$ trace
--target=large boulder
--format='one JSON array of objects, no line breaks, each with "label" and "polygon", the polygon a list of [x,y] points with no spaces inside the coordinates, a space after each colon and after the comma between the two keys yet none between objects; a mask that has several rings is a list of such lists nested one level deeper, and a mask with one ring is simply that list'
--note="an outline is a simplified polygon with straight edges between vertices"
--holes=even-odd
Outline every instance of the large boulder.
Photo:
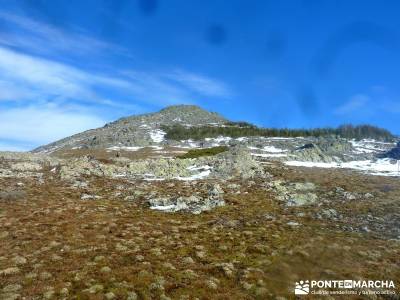
[{"label": "large boulder", "polygon": [[294,159],[302,161],[321,162],[325,162],[325,163],[346,161],[348,158],[345,154],[351,153],[354,149],[350,142],[342,139],[321,139],[313,143],[308,143],[302,146],[291,152],[291,156],[295,158]]},{"label": "large boulder", "polygon": [[215,156],[210,158],[205,159],[212,168],[211,174],[210,175],[211,177],[227,179],[235,177],[245,179],[261,176],[263,178],[266,174],[261,164],[257,162],[246,148],[238,147],[233,147],[228,151]]}]

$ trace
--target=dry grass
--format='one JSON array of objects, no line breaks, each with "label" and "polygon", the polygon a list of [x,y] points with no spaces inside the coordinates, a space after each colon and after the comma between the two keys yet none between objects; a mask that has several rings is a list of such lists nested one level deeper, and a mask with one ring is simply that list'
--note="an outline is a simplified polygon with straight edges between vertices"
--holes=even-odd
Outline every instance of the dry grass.
[{"label": "dry grass", "polygon": [[[345,232],[339,230],[334,222],[309,217],[317,208],[285,208],[273,199],[273,195],[261,188],[263,183],[236,182],[241,185],[241,194],[227,192],[225,198],[229,205],[200,215],[192,215],[177,213],[171,214],[152,211],[144,206],[140,197],[135,201],[124,201],[123,198],[142,186],[140,182],[135,183],[97,178],[88,179],[91,192],[103,197],[99,200],[80,200],[82,192],[54,179],[47,178],[44,185],[38,185],[32,181],[25,180],[26,201],[0,202],[0,270],[16,266],[21,270],[16,274],[0,276],[0,288],[13,283],[21,284],[22,288],[18,293],[29,299],[39,299],[50,287],[54,292],[54,299],[62,299],[62,288],[68,288],[66,299],[105,299],[105,293],[112,292],[119,299],[126,299],[129,292],[135,292],[139,299],[162,299],[163,295],[175,299],[228,299],[274,299],[278,295],[292,299],[294,282],[301,279],[341,279],[356,278],[391,279],[396,280],[400,278],[399,256],[400,250],[398,242],[368,234]],[[278,177],[283,176],[294,181],[312,181],[318,184],[325,190],[339,186],[348,188],[378,191],[382,185],[399,187],[395,179],[359,176],[331,171],[325,172],[296,169],[286,170],[284,176],[278,167],[270,170]],[[188,187],[177,181],[173,187],[166,182],[154,182],[147,189],[164,194],[173,193],[186,193]],[[97,284],[103,285],[103,291],[91,294],[85,290]],[[0,187],[13,185],[13,179],[0,179]],[[15,256],[23,256],[28,261],[20,265],[15,264]],[[385,193],[388,201],[398,194],[397,190]],[[352,213],[356,214],[366,207],[354,205]],[[100,272],[105,265],[112,269],[109,273]],[[118,185],[123,187],[119,196],[114,195]],[[287,222],[297,222],[302,226],[290,226]],[[50,273],[51,277],[47,279],[44,272]],[[382,203],[378,201],[377,206],[385,207]],[[300,217],[299,212],[306,214]]]}]

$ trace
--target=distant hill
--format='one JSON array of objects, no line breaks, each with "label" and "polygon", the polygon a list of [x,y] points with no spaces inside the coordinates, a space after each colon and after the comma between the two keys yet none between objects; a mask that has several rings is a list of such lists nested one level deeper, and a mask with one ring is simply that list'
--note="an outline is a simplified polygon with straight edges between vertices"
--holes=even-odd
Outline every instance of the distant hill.
[{"label": "distant hill", "polygon": [[135,147],[142,147],[156,145],[166,140],[185,140],[190,139],[197,140],[219,136],[236,137],[252,136],[283,137],[334,136],[359,139],[368,138],[380,140],[391,140],[395,137],[388,131],[384,129],[368,125],[353,126],[347,125],[336,128],[290,129],[261,128],[246,122],[232,122],[217,113],[207,111],[197,106],[191,105],[176,105],[164,108],[158,112],[126,117],[117,120],[99,128],[86,131],[37,148],[32,151],[38,153],[49,153],[60,150],[79,149],[103,149],[116,146]]}]

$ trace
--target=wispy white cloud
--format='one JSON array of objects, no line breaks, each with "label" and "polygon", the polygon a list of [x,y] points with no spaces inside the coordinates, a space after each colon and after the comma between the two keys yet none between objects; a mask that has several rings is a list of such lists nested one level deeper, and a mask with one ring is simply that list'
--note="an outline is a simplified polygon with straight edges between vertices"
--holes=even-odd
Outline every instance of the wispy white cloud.
[{"label": "wispy white cloud", "polygon": [[61,96],[67,98],[71,98],[80,99],[88,101],[96,101],[101,102],[101,96],[95,92],[95,86],[107,86],[111,88],[122,88],[129,89],[130,83],[124,80],[91,73],[79,69],[75,67],[60,63],[50,60],[24,54],[8,49],[4,47],[0,47],[0,84],[7,87],[7,92],[0,94],[0,99],[7,100],[19,100],[23,97],[32,98],[50,96]]},{"label": "wispy white cloud", "polygon": [[[7,25],[0,28],[0,87],[6,87],[0,95],[0,100],[15,100],[28,97],[58,96],[85,101],[95,101],[101,104],[110,104],[118,100],[103,95],[98,89],[111,89],[117,92],[112,94],[123,94],[125,99],[131,99],[143,103],[163,105],[181,102],[194,102],[199,96],[222,97],[228,97],[233,93],[226,84],[216,79],[184,70],[140,70],[130,67],[129,62],[117,71],[114,65],[107,67],[108,72],[102,74],[88,70],[84,65],[87,60],[93,58],[92,55],[100,53],[111,56],[117,53],[131,53],[123,47],[93,37],[81,30],[66,31],[59,28],[28,17],[0,11],[0,20]],[[75,54],[85,59],[67,63],[68,57]]]},{"label": "wispy white cloud", "polygon": [[349,100],[342,105],[336,108],[334,111],[335,114],[340,115],[350,114],[362,109],[367,105],[370,100],[369,96],[362,94],[359,94],[352,96]]},{"label": "wispy white cloud", "polygon": [[182,84],[182,85],[199,93],[210,96],[229,97],[232,93],[231,89],[227,87],[224,83],[216,79],[211,78],[201,75],[182,70],[176,70],[165,76],[178,83]]},{"label": "wispy white cloud", "polygon": [[206,97],[223,98],[230,97],[233,93],[229,87],[221,81],[205,76],[184,71],[178,71],[173,70],[169,72],[164,71],[152,72],[129,70],[121,73],[129,80],[133,92],[138,99],[143,99],[154,104],[167,105],[179,103],[195,103],[197,99]]},{"label": "wispy white cloud", "polygon": [[164,105],[182,102],[193,102],[200,96],[227,97],[232,94],[228,86],[217,80],[200,75],[183,71],[161,72],[151,72],[131,70],[106,75],[88,71],[79,68],[55,61],[21,53],[0,46],[0,86],[5,87],[4,92],[0,92],[0,100],[20,100],[24,97],[31,98],[42,96],[61,96],[65,98],[78,99],[84,101],[97,102],[104,105],[112,104],[113,100],[104,100],[102,94],[98,92],[98,88],[113,90],[131,97],[142,103]]},{"label": "wispy white cloud", "polygon": [[[5,111],[0,111],[0,140],[13,140],[34,146],[51,142],[56,140],[79,132],[83,129],[95,128],[104,125],[105,120],[93,114],[74,110],[66,110],[59,107],[55,107],[47,105],[33,106],[9,109]],[[3,142],[2,149],[11,144]]]},{"label": "wispy white cloud", "polygon": [[[0,142],[3,141],[2,148],[11,143],[5,144],[4,140],[27,141],[35,146],[105,123],[101,113],[108,109],[107,113],[116,115],[115,111],[125,114],[144,111],[149,105],[161,107],[167,105],[181,103],[198,103],[196,99],[229,97],[233,94],[229,86],[217,79],[180,69],[164,70],[161,65],[159,70],[139,70],[131,66],[131,61],[118,68],[113,65],[102,68],[102,71],[94,70],[86,65],[86,61],[92,59],[97,62],[95,55],[102,52],[111,57],[126,52],[124,48],[92,37],[82,31],[66,32],[55,27],[26,17],[0,12],[0,20],[10,25],[0,28],[0,106]],[[75,54],[82,59],[67,59]]]},{"label": "wispy white cloud", "polygon": [[106,42],[100,39],[95,38],[87,34],[84,30],[77,28],[72,31],[66,31],[60,28],[35,20],[31,18],[6,12],[0,12],[0,20],[12,26],[3,26],[0,29],[0,44],[19,48],[43,54],[53,54],[55,51],[75,55],[91,54],[95,53],[100,54],[105,51],[111,51],[115,54],[119,54],[127,56],[131,56],[130,52],[121,46]]}]

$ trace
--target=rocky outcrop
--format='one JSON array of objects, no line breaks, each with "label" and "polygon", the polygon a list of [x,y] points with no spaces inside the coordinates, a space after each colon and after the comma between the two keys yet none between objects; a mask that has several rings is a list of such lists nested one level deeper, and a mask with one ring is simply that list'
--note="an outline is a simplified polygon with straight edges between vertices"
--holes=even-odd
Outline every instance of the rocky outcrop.
[{"label": "rocky outcrop", "polygon": [[195,214],[200,214],[201,212],[208,211],[216,207],[223,206],[226,204],[223,198],[224,191],[222,189],[218,184],[213,184],[208,186],[207,196],[204,197],[196,195],[192,195],[187,197],[183,196],[175,197],[162,197],[150,199],[148,202],[151,209],[163,211],[168,212],[175,212],[180,211],[189,212]]},{"label": "rocky outcrop", "polygon": [[113,165],[106,165],[101,163],[97,160],[92,158],[88,156],[72,159],[67,161],[60,169],[59,175],[62,180],[73,181],[77,178],[84,176],[113,176],[113,174],[117,172],[117,167]]},{"label": "rocky outcrop", "polygon": [[258,176],[264,177],[266,174],[262,166],[253,158],[248,150],[244,148],[239,147],[235,147],[230,149],[230,151],[220,154],[208,159],[209,164],[212,166],[212,170],[210,176],[213,177],[223,178],[227,179],[235,177],[246,179],[252,178]]},{"label": "rocky outcrop", "polygon": [[60,177],[64,180],[74,180],[82,176],[90,176],[121,177],[152,180],[166,180],[170,179],[189,180],[208,178],[227,179],[235,177],[245,179],[260,176],[264,177],[266,174],[261,166],[250,154],[246,149],[238,148],[233,148],[225,153],[209,157],[203,157],[195,159],[178,159],[166,158],[135,160],[131,160],[124,158],[116,158],[112,164],[106,164],[88,156],[72,159],[65,161],[60,169]]},{"label": "rocky outcrop", "polygon": [[0,177],[13,177],[18,178],[38,176],[45,169],[51,169],[59,165],[60,160],[55,158],[44,155],[35,154],[23,152],[0,152]]},{"label": "rocky outcrop", "polygon": [[333,162],[338,162],[345,161],[349,159],[345,154],[351,153],[353,150],[352,144],[347,141],[342,139],[319,139],[318,141],[311,143],[304,144],[304,145],[291,152],[291,156],[297,160],[303,161],[322,162],[328,163]]},{"label": "rocky outcrop", "polygon": [[294,183],[279,181],[272,181],[267,184],[267,188],[275,193],[278,200],[282,201],[288,206],[301,206],[314,204],[318,200],[318,196],[313,192],[316,188],[315,184],[309,182],[301,183],[300,182]]}]

